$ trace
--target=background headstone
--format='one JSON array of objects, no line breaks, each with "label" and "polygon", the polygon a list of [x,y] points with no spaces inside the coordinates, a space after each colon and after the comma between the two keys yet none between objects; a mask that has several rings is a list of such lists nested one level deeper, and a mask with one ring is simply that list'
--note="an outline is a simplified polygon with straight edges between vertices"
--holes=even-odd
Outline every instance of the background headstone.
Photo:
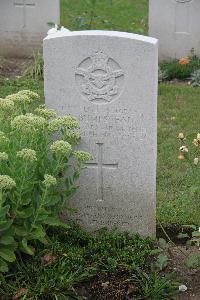
[{"label": "background headstone", "polygon": [[0,55],[6,56],[17,57],[22,57],[31,56],[35,52],[42,49],[42,40],[46,35],[49,28],[48,22],[60,23],[60,5],[59,0],[0,0]]},{"label": "background headstone", "polygon": [[157,59],[157,39],[127,33],[100,31],[80,31],[82,32],[58,33],[48,36],[44,41],[45,81],[45,99],[47,106],[56,109],[59,115],[70,114],[75,116],[80,120],[82,135],[80,146],[82,150],[89,151],[94,157],[94,161],[88,162],[80,180],[80,189],[71,202],[72,207],[79,208],[75,218],[82,225],[92,231],[103,227],[112,228],[116,227],[123,231],[137,232],[144,235],[155,235],[156,179],[156,146],[157,108]]},{"label": "background headstone", "polygon": [[149,0],[149,35],[155,37],[159,39],[159,60],[167,60],[175,58],[179,58],[187,56],[194,54],[200,56],[200,0]]}]

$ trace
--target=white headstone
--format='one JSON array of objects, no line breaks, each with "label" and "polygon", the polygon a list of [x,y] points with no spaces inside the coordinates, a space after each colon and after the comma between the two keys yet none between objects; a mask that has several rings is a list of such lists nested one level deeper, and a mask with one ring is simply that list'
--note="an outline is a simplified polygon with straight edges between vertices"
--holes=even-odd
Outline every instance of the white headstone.
[{"label": "white headstone", "polygon": [[167,60],[175,58],[179,58],[187,56],[194,54],[200,56],[200,0],[149,0],[149,35],[155,37],[159,39],[159,60]]},{"label": "white headstone", "polygon": [[17,57],[30,56],[34,53],[42,49],[42,40],[46,35],[49,28],[48,22],[60,23],[60,5],[59,0],[0,0],[0,55]]},{"label": "white headstone", "polygon": [[72,206],[78,208],[76,219],[82,225],[92,231],[103,227],[112,228],[116,227],[123,231],[137,232],[146,235],[155,235],[156,179],[156,149],[157,105],[157,39],[126,33],[102,31],[79,31],[81,32],[58,33],[47,37],[44,41],[45,83],[45,101],[48,107],[56,109],[59,115],[70,114],[75,116],[80,120],[82,135],[80,149],[91,152],[95,160],[86,163],[86,167],[83,171],[80,180],[80,188],[71,203]]}]

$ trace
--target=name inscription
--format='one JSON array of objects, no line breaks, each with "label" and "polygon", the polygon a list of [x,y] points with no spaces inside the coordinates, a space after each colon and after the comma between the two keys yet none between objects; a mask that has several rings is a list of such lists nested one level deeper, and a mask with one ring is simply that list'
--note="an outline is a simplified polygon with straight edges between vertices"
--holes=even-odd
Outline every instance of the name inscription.
[{"label": "name inscription", "polygon": [[91,226],[112,227],[127,227],[131,224],[134,224],[135,227],[137,223],[138,229],[140,225],[140,219],[142,223],[142,220],[143,216],[141,215],[136,215],[136,214],[135,210],[131,209],[118,208],[110,207],[99,207],[88,205],[87,206],[80,208],[76,214],[76,219],[81,225],[85,222],[89,222]]},{"label": "name inscription", "polygon": [[142,113],[139,117],[135,112],[130,113],[126,108],[119,110],[117,109],[111,112],[107,111],[99,113],[95,111],[91,111],[84,107],[83,113],[81,113],[78,117],[81,123],[82,133],[81,131],[82,137],[111,137],[118,138],[116,137],[125,138],[131,137],[137,139],[143,139],[146,137],[147,133],[146,129],[143,127],[143,123],[144,117]]}]

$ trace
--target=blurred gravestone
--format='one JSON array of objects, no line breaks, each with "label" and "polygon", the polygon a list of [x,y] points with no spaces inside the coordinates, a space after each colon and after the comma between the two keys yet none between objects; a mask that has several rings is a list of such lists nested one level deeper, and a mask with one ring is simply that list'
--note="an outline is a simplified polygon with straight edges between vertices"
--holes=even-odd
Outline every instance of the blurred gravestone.
[{"label": "blurred gravestone", "polygon": [[155,37],[159,39],[159,60],[167,60],[175,58],[179,58],[192,55],[194,54],[200,56],[200,0],[150,0],[149,5],[149,35]]},{"label": "blurred gravestone", "polygon": [[80,188],[69,205],[78,209],[74,217],[83,226],[91,230],[99,229],[103,227],[112,228],[116,227],[122,231],[137,232],[144,235],[155,235],[156,179],[156,168],[157,80],[158,66],[157,55],[157,39],[126,33],[103,31],[82,31],[65,33],[58,32],[47,37],[44,41],[45,83],[45,101],[48,107],[56,109],[59,115],[72,114],[80,120],[82,135],[80,148],[93,154],[94,160],[87,163],[80,179]]},{"label": "blurred gravestone", "polygon": [[59,0],[0,0],[0,55],[6,56],[19,57],[24,57],[32,55],[34,51],[35,52],[42,49],[42,41],[46,34],[49,28],[48,23],[49,22],[60,24],[60,7]]}]

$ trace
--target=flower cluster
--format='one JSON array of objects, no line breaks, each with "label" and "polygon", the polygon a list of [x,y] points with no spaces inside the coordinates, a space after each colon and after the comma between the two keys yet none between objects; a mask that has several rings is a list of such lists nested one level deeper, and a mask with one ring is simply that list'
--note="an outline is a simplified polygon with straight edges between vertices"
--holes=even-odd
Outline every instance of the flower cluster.
[{"label": "flower cluster", "polygon": [[[178,158],[180,160],[184,160],[187,156],[189,152],[189,149],[188,145],[184,144],[185,145],[182,145],[179,149],[180,152]],[[198,133],[196,138],[193,140],[193,144],[200,149],[200,133]],[[183,133],[179,133],[178,138],[182,143],[186,140],[186,138],[184,134]],[[195,157],[193,161],[194,165],[197,166],[199,162],[199,157]]]},{"label": "flower cluster", "polygon": [[20,151],[18,151],[16,155],[17,157],[22,159],[25,160],[32,162],[37,161],[36,153],[35,150],[30,149],[26,148],[25,148]]},{"label": "flower cluster", "polygon": [[73,145],[74,144],[78,144],[76,143],[80,140],[81,136],[80,133],[68,130],[66,131],[65,131],[63,135],[63,139],[68,141],[69,143]]},{"label": "flower cluster", "polygon": [[72,129],[79,129],[80,127],[80,125],[78,121],[75,117],[69,115],[67,116],[60,117],[59,116],[58,121],[60,125],[61,126],[65,128]]},{"label": "flower cluster", "polygon": [[16,187],[16,183],[15,182],[10,176],[6,175],[0,175],[0,189],[3,190],[10,190],[15,187]]},{"label": "flower cluster", "polygon": [[49,131],[53,132],[57,131],[61,129],[79,129],[80,127],[80,125],[78,121],[75,117],[68,115],[70,116],[66,116],[60,117],[49,122]]},{"label": "flower cluster", "polygon": [[200,147],[200,133],[198,133],[197,136],[198,137],[193,140],[193,144],[197,147]]},{"label": "flower cluster", "polygon": [[0,111],[9,111],[9,112],[13,110],[14,108],[14,102],[12,100],[8,99],[4,99],[0,98]]},{"label": "flower cluster", "polygon": [[29,104],[31,103],[31,99],[26,95],[21,95],[17,93],[16,94],[8,95],[5,99],[5,100],[9,101],[13,101],[11,102],[21,104],[23,103],[25,104]]},{"label": "flower cluster", "polygon": [[39,106],[36,110],[35,108],[35,113],[44,118],[47,119],[55,118],[56,117],[56,113],[55,110],[51,109],[48,109],[44,106],[46,105],[43,105]]},{"label": "flower cluster", "polygon": [[65,156],[69,156],[72,150],[72,149],[71,145],[67,142],[63,140],[58,140],[56,141],[52,144],[50,148],[53,154],[58,155]]},{"label": "flower cluster", "polygon": [[41,129],[46,125],[46,121],[45,118],[35,115],[31,113],[28,113],[24,115],[20,115],[16,117],[15,117],[11,123],[12,128],[15,129],[21,130],[27,132],[27,131],[29,132],[33,130]]},{"label": "flower cluster", "polygon": [[44,184],[46,188],[51,188],[49,187],[54,186],[58,183],[57,182],[56,178],[50,175],[46,174],[45,173],[44,178],[43,184]]},{"label": "flower cluster", "polygon": [[92,155],[90,153],[83,151],[76,151],[73,153],[76,158],[77,158],[79,162],[83,162],[88,161],[93,159]]},{"label": "flower cluster", "polygon": [[187,65],[191,62],[190,61],[188,57],[184,57],[180,59],[179,62],[180,65]]},{"label": "flower cluster", "polygon": [[4,152],[0,152],[0,161],[8,161],[8,154]]},{"label": "flower cluster", "polygon": [[8,95],[6,98],[6,100],[9,100],[15,103],[22,104],[29,104],[33,102],[34,101],[39,99],[39,95],[37,93],[27,90],[23,90],[19,92],[11,95]]},{"label": "flower cluster", "polygon": [[0,131],[0,144],[5,144],[9,142],[9,139],[6,137],[4,132]]},{"label": "flower cluster", "polygon": [[40,99],[40,96],[35,92],[28,90],[22,90],[23,91],[19,91],[17,94],[22,96],[24,95],[28,97],[30,97],[28,98],[32,100],[30,101],[36,101]]}]

